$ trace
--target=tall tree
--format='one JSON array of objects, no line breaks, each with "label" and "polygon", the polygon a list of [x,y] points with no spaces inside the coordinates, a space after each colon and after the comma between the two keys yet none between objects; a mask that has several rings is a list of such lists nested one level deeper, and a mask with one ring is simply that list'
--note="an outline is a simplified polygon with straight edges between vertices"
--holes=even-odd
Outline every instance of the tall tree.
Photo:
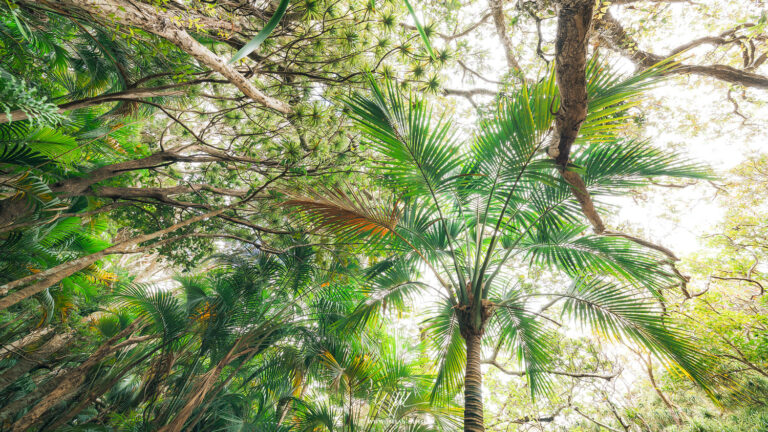
[{"label": "tall tree", "polygon": [[[387,161],[376,173],[394,196],[381,204],[356,192],[326,189],[305,195],[293,194],[288,204],[301,210],[308,221],[333,233],[343,242],[367,242],[395,251],[390,272],[396,272],[363,303],[356,316],[363,320],[391,296],[400,297],[425,290],[425,283],[410,279],[406,269],[423,263],[437,281],[436,291],[442,294],[440,306],[428,322],[438,349],[439,371],[435,397],[443,386],[457,385],[464,369],[464,431],[484,431],[481,364],[484,343],[516,352],[534,393],[546,390],[547,341],[549,337],[539,317],[543,310],[564,299],[567,313],[602,332],[638,341],[674,367],[680,367],[702,384],[709,383],[706,364],[695,346],[660,313],[661,291],[676,280],[656,251],[617,234],[589,235],[578,221],[586,201],[570,193],[574,185],[558,172],[580,172],[586,195],[618,195],[657,176],[706,178],[706,171],[678,156],[654,149],[646,143],[618,138],[615,131],[624,119],[629,100],[653,82],[649,73],[623,80],[595,60],[587,68],[590,109],[581,126],[580,148],[569,157],[566,167],[551,163],[545,150],[559,103],[554,74],[509,96],[492,118],[482,122],[470,144],[456,138],[450,119],[433,120],[427,102],[403,96],[392,83],[382,90],[372,79],[370,96],[355,95],[347,102],[351,113],[371,144]],[[510,281],[507,268],[514,263],[530,262],[559,269],[574,278],[571,288],[559,294],[544,287],[533,287],[531,292],[522,291]],[[530,299],[551,297],[543,307]]]}]

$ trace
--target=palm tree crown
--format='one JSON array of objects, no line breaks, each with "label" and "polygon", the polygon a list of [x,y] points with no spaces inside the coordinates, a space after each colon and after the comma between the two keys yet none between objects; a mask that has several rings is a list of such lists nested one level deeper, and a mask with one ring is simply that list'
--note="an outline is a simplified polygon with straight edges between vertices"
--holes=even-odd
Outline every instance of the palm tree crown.
[{"label": "palm tree crown", "polygon": [[[423,263],[437,280],[441,300],[427,322],[438,358],[438,373],[433,397],[440,397],[461,386],[464,371],[465,431],[483,430],[480,357],[484,343],[513,354],[525,369],[532,393],[546,391],[549,331],[542,313],[561,299],[563,313],[611,336],[633,339],[704,385],[707,371],[694,346],[680,337],[680,332],[664,320],[661,309],[662,289],[679,282],[662,255],[625,237],[588,234],[578,202],[552,159],[545,153],[559,101],[553,72],[543,79],[502,98],[493,117],[481,121],[471,141],[460,139],[449,118],[435,118],[426,103],[403,95],[392,82],[380,87],[372,78],[370,95],[357,94],[345,101],[350,115],[386,162],[375,173],[392,198],[378,199],[364,193],[336,189],[292,195],[289,204],[300,209],[306,220],[333,233],[342,242],[363,243],[386,250],[389,256],[370,279],[370,296],[357,310],[352,319],[367,320],[384,304],[403,305],[410,294],[430,288],[412,270]],[[567,169],[578,173],[594,198],[622,194],[656,176],[707,178],[706,168],[638,141],[619,137],[632,119],[629,111],[640,92],[653,84],[664,65],[624,80],[595,59],[588,66],[589,111]],[[574,281],[566,291],[540,286],[522,288],[513,282],[509,268],[515,263],[562,271]],[[542,308],[542,298],[551,299]]]}]

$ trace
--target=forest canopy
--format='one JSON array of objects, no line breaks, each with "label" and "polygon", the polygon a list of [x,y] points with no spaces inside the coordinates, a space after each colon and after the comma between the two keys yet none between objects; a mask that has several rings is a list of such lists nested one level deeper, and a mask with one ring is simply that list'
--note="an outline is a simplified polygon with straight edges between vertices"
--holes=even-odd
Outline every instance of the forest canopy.
[{"label": "forest canopy", "polygon": [[0,431],[500,432],[505,431],[768,432],[768,155],[764,146],[768,139],[768,10],[763,0],[425,0],[6,0],[0,4]]}]

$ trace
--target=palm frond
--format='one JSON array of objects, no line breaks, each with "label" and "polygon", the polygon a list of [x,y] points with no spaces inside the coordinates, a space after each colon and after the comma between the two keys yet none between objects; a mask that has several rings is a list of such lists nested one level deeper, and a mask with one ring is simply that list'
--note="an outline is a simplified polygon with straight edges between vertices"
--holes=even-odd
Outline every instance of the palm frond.
[{"label": "palm frond", "polygon": [[531,260],[541,265],[557,268],[574,277],[589,273],[615,276],[647,288],[656,295],[664,288],[675,283],[675,277],[663,268],[664,257],[629,240],[616,237],[609,237],[584,234],[587,227],[579,225],[561,226],[558,231],[552,232],[545,229],[538,230],[522,241],[520,246]]},{"label": "palm frond", "polygon": [[579,150],[572,161],[575,166],[580,167],[583,173],[582,177],[591,193],[608,193],[647,184],[650,178],[664,176],[680,178],[705,179],[713,179],[709,169],[703,165],[689,160],[675,153],[661,150],[650,146],[648,142],[629,140],[610,140],[603,142],[590,144]]},{"label": "palm frond", "polygon": [[706,390],[710,391],[715,383],[713,377],[711,360],[695,342],[691,335],[673,324],[664,314],[660,304],[655,298],[647,296],[630,287],[622,286],[597,278],[583,278],[575,281],[568,292],[564,294],[565,300],[562,313],[568,315],[604,335],[639,343],[665,362],[668,368],[692,379]]},{"label": "palm frond", "polygon": [[528,310],[525,303],[519,296],[519,292],[515,290],[510,290],[502,297],[493,301],[498,305],[497,309],[490,324],[497,336],[495,344],[511,353],[525,374],[532,397],[548,393],[551,389],[551,383],[546,371],[548,366],[552,361],[552,351],[549,344],[553,336],[536,314]]},{"label": "palm frond", "polygon": [[424,321],[425,330],[430,336],[429,343],[434,353],[433,357],[437,362],[435,382],[430,397],[430,401],[445,401],[462,388],[466,356],[466,348],[459,327],[459,319],[456,310],[450,302],[444,301],[438,304],[429,318]]},{"label": "palm frond", "polygon": [[378,203],[362,192],[346,192],[339,189],[330,189],[321,194],[315,193],[306,195],[290,194],[284,205],[301,210],[303,216],[308,223],[321,230],[329,231],[337,236],[343,242],[357,243],[362,242],[377,242],[394,237],[400,215],[400,209],[397,202],[391,203]]},{"label": "palm frond", "polygon": [[387,81],[386,88],[382,89],[373,77],[369,77],[371,92],[371,97],[356,94],[344,101],[351,117],[365,134],[369,144],[387,158],[390,162],[380,169],[386,174],[386,180],[395,190],[408,196],[433,196],[451,187],[463,158],[452,132],[450,120],[433,121],[432,112],[423,101],[405,98],[391,81]]}]

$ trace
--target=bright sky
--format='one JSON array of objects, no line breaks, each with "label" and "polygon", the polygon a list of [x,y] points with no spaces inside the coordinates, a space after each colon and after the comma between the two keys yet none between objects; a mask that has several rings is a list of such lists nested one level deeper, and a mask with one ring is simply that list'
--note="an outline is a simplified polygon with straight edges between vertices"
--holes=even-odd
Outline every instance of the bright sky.
[{"label": "bright sky", "polygon": [[[768,91],[734,89],[733,94],[739,105],[739,110],[749,117],[748,122],[733,113],[734,107],[727,99],[728,85],[707,78],[675,77],[654,90],[639,108],[647,119],[643,138],[662,148],[670,148],[711,167],[719,179],[716,184],[727,182],[727,173],[749,156],[768,151]],[[714,199],[719,191],[706,181],[682,188],[654,187],[640,193],[638,197],[626,197],[610,201],[617,211],[605,219],[611,229],[630,232],[668,247],[682,258],[701,249],[701,236],[713,230],[722,219],[725,210]],[[650,31],[640,37],[641,48],[660,54],[699,37],[715,34],[761,12],[754,3],[743,1],[696,1],[711,7],[724,19],[714,29],[710,22],[720,21],[711,15],[705,20],[690,11],[693,6],[687,3],[671,4],[666,13],[659,14],[657,18],[667,20],[657,31]],[[487,51],[486,68],[477,71],[490,80],[498,80],[507,68],[502,48],[491,25],[485,25],[469,43]],[[495,89],[493,85],[483,81],[465,82],[461,72],[446,77],[446,88],[471,89],[476,87]],[[456,120],[469,129],[476,123],[471,106],[461,98],[456,98]],[[531,28],[513,32],[512,38],[522,49],[522,58],[526,58],[536,36]],[[630,393],[642,371],[628,363],[628,369],[618,382],[622,394]],[[614,6],[612,13],[627,27],[645,14]],[[543,27],[545,40],[554,40],[554,19]],[[479,18],[486,10],[485,2],[479,2],[470,14]],[[618,60],[617,66],[631,74],[634,65],[627,60]],[[691,54],[704,54],[710,47],[705,46]],[[711,62],[718,62],[718,53],[707,59]],[[418,321],[411,318],[405,328],[412,326]],[[439,46],[442,42],[435,39],[434,44]],[[755,103],[744,101],[743,95]]]},{"label": "bright sky", "polygon": [[[748,89],[744,94],[756,103],[741,101],[741,88],[733,91],[734,98],[739,101],[740,111],[751,117],[747,122],[733,113],[734,107],[727,99],[728,85],[706,78],[674,77],[650,93],[649,98],[639,109],[648,117],[643,138],[662,148],[671,148],[710,166],[721,179],[714,183],[722,183],[728,171],[745,160],[748,155],[768,151],[768,92]],[[705,183],[680,189],[657,187],[643,193],[642,200],[624,198],[611,201],[619,211],[606,219],[612,229],[626,228],[671,248],[681,257],[696,251],[700,246],[699,237],[721,222],[724,211],[713,200],[718,189]],[[666,12],[657,15],[658,31],[651,31],[638,38],[642,49],[661,54],[699,37],[716,34],[754,16],[759,16],[761,11],[754,3],[746,1],[697,1],[716,10],[723,20],[710,16],[705,21],[697,14],[690,13],[693,6],[687,3],[670,3]],[[489,80],[498,80],[507,69],[503,50],[490,23],[480,29],[469,43],[487,51],[486,67],[479,72]],[[463,72],[446,77],[446,88],[470,89],[479,87],[493,89],[495,85],[479,80],[465,83]],[[536,36],[533,29],[512,32],[513,41],[521,46],[521,58],[528,56]],[[612,7],[611,12],[629,29],[632,23],[648,15],[622,7]],[[543,26],[544,40],[554,40],[555,20],[549,20]],[[480,1],[471,10],[463,9],[473,16],[481,16],[487,7]],[[631,74],[635,65],[619,58],[615,66]],[[475,124],[474,116],[458,115],[457,121],[469,128]],[[465,100],[457,100],[457,113],[473,112]],[[712,47],[703,46],[690,54],[706,54]],[[717,52],[708,60],[716,62],[720,56]],[[718,27],[712,28],[711,22],[719,22]]]}]

